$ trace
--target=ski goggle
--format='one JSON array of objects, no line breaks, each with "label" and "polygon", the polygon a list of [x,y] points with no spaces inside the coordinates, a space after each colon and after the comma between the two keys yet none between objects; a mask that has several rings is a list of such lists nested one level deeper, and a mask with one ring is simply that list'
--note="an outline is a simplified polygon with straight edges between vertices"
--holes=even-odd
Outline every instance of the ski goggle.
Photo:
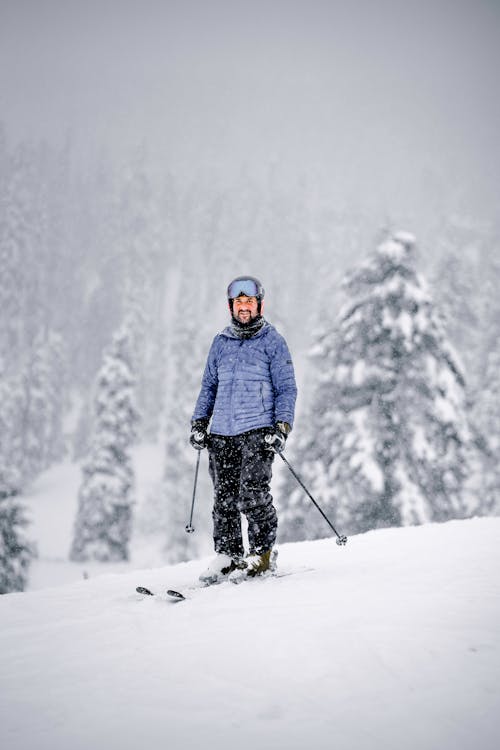
[{"label": "ski goggle", "polygon": [[261,284],[257,280],[250,277],[241,277],[232,281],[228,287],[227,293],[228,299],[234,299],[243,295],[249,297],[263,298],[264,294],[264,290]]}]

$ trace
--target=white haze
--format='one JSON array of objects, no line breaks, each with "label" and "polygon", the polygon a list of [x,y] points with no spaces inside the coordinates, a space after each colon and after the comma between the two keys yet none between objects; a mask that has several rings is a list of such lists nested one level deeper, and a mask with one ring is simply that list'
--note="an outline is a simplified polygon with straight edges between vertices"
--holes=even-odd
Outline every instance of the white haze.
[{"label": "white haze", "polygon": [[500,167],[500,107],[496,81],[500,67],[500,6],[489,0],[417,2],[412,1],[344,2],[337,0],[197,1],[153,0],[91,0],[85,3],[59,0],[0,0],[0,116],[12,141],[25,137],[60,142],[68,136],[83,165],[94,164],[105,151],[118,160],[127,159],[131,149],[141,143],[160,174],[170,170],[187,179],[201,169],[222,182],[248,170],[254,176],[267,175],[272,164],[286,177],[314,184],[322,199],[373,213],[375,230],[388,216],[397,221],[409,220],[417,234],[434,212],[468,210],[488,221],[496,220]]}]

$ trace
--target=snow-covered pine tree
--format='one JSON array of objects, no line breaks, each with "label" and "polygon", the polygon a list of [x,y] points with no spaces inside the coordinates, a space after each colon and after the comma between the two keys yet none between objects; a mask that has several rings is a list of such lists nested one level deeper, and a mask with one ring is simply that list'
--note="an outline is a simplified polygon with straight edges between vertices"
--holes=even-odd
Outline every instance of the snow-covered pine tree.
[{"label": "snow-covered pine tree", "polygon": [[134,395],[135,380],[130,349],[130,332],[125,324],[114,337],[110,350],[106,353],[96,381],[95,412],[95,423],[90,455],[83,468],[83,480],[79,494],[79,504],[70,556],[75,561],[97,560],[102,561],[128,560],[132,518],[134,475],[130,454],[130,449],[135,436],[138,419]]},{"label": "snow-covered pine tree", "polygon": [[462,352],[468,376],[468,384],[479,362],[477,334],[479,323],[479,310],[474,304],[477,293],[478,280],[473,259],[460,246],[449,249],[440,257],[433,286],[439,293],[440,306],[446,321],[446,330],[452,344],[458,351]]},{"label": "snow-covered pine tree", "polygon": [[[171,563],[187,560],[195,556],[197,552],[197,539],[185,533],[185,527],[188,520],[193,487],[196,453],[190,445],[188,441],[191,417],[199,390],[202,372],[210,338],[203,335],[204,325],[193,317],[182,313],[178,318],[171,354],[174,358],[175,366],[173,373],[170,397],[165,418],[165,451],[164,478],[161,494],[164,509],[165,559]],[[202,507],[199,502],[196,511],[198,529],[201,522]]]},{"label": "snow-covered pine tree", "polygon": [[4,170],[0,179],[0,290],[0,376],[7,401],[0,406],[2,423],[6,419],[10,426],[0,439],[1,458],[16,476],[16,491],[20,490],[53,460],[60,458],[62,450],[62,410],[65,396],[60,337],[51,330],[50,318],[55,317],[54,288],[48,289],[52,268],[58,266],[58,247],[48,245],[49,210],[48,187],[51,154],[41,147],[37,149],[21,143],[12,153],[3,155]]},{"label": "snow-covered pine tree", "polygon": [[0,183],[0,308],[2,312],[0,319],[0,355],[3,359],[3,370],[9,373],[19,369],[24,351],[26,335],[24,330],[26,318],[25,297],[26,278],[31,272],[29,264],[33,234],[31,211],[32,186],[29,179],[29,159],[25,148],[19,147],[14,155],[6,160],[6,171]]},{"label": "snow-covered pine tree", "polygon": [[158,191],[147,172],[144,148],[140,148],[125,173],[119,196],[116,219],[116,242],[123,255],[124,284],[123,295],[129,317],[133,323],[135,335],[134,354],[137,364],[136,400],[141,414],[141,439],[154,440],[158,438],[161,393],[164,363],[162,355],[163,333],[162,327],[164,299],[163,294],[163,278],[170,259],[171,247],[166,246],[162,237],[163,223],[159,202]]},{"label": "snow-covered pine tree", "polygon": [[5,485],[10,483],[3,472],[0,465],[0,594],[4,594],[17,591],[23,591],[27,583],[30,563],[35,555],[35,546],[27,540],[24,533],[24,527],[28,526],[22,507],[17,500],[15,494],[7,494],[11,491],[5,489]]},{"label": "snow-covered pine tree", "polygon": [[498,459],[500,452],[500,346],[497,338],[497,346],[489,353],[483,378],[483,388],[476,396],[476,401],[474,405],[474,417],[477,422],[484,444],[476,457],[476,474],[473,485],[475,494],[479,495],[480,501],[478,512],[483,515],[500,515],[500,465]]},{"label": "snow-covered pine tree", "polygon": [[0,594],[24,590],[27,580],[30,563],[35,553],[35,548],[25,537],[24,528],[27,524],[23,511],[16,497],[22,485],[21,468],[22,451],[19,427],[23,401],[22,391],[18,379],[13,376],[8,377],[2,372],[0,363]]},{"label": "snow-covered pine tree", "polygon": [[[165,295],[170,312],[165,321],[164,346],[166,367],[164,372],[162,431],[164,450],[163,480],[153,489],[140,513],[139,526],[145,535],[156,537],[160,544],[162,558],[169,563],[185,561],[200,553],[201,534],[186,535],[185,528],[189,515],[196,459],[196,454],[189,442],[190,422],[199,388],[210,339],[202,312],[206,308],[208,293],[204,274],[208,272],[204,267],[197,267],[186,258],[182,267],[169,269],[165,279]],[[195,523],[198,530],[208,527],[211,504],[197,502]],[[196,310],[186,310],[184,301],[189,299],[193,289],[200,290],[196,297]],[[200,498],[206,479],[205,472],[200,471],[198,494]]]},{"label": "snow-covered pine tree", "polygon": [[24,400],[22,388],[18,378],[14,375],[8,376],[2,370],[2,363],[0,359],[0,492],[6,496],[17,494],[21,489],[23,485],[21,468],[22,464],[22,438],[20,426]]},{"label": "snow-covered pine tree", "polygon": [[474,220],[466,215],[454,216],[442,223],[435,247],[435,266],[432,276],[432,287],[439,295],[440,308],[445,315],[447,332],[454,347],[461,353],[467,373],[467,383],[469,392],[482,388],[487,356],[495,345],[500,311],[498,288],[500,277],[500,263],[495,249],[499,243],[499,238],[494,229]]},{"label": "snow-covered pine tree", "polygon": [[63,420],[65,389],[65,366],[61,336],[50,330],[45,336],[39,335],[33,344],[29,359],[22,372],[23,394],[23,405],[20,423],[20,433],[22,441],[22,469],[23,485],[31,480],[54,462],[61,459],[64,453]]},{"label": "snow-covered pine tree", "polygon": [[477,512],[484,515],[500,515],[500,470],[498,458],[500,446],[500,303],[498,292],[500,281],[500,262],[496,249],[499,243],[498,235],[491,235],[483,245],[479,266],[481,273],[478,285],[481,294],[480,321],[481,336],[476,347],[478,364],[477,368],[478,374],[471,398],[474,424],[481,436],[483,450],[476,457],[476,475],[474,484],[479,490],[480,506]]},{"label": "snow-covered pine tree", "polygon": [[[345,278],[343,286],[349,298],[335,326],[318,340],[313,351],[317,382],[308,418],[304,419],[306,430],[298,446],[299,456],[297,465],[303,478],[343,533],[360,532],[377,527],[417,524],[465,516],[466,510],[461,490],[467,471],[465,458],[469,441],[463,374],[446,336],[442,319],[414,265],[414,237],[399,232],[386,241],[362,264]],[[282,535],[284,539],[313,538],[327,535],[328,528],[296,487],[286,484],[287,503],[282,513]]]}]

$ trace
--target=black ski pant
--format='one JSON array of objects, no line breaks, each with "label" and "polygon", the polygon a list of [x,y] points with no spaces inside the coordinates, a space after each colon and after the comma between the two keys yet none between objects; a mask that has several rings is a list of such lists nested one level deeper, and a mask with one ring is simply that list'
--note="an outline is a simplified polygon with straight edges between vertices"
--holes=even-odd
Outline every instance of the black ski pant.
[{"label": "black ski pant", "polygon": [[270,430],[265,428],[233,436],[210,435],[209,446],[209,470],[214,487],[213,528],[215,551],[239,558],[244,554],[241,526],[241,514],[245,515],[248,522],[248,537],[250,554],[259,554],[272,548],[276,540],[277,526],[277,516],[270,490],[274,452],[266,448],[264,437]]}]

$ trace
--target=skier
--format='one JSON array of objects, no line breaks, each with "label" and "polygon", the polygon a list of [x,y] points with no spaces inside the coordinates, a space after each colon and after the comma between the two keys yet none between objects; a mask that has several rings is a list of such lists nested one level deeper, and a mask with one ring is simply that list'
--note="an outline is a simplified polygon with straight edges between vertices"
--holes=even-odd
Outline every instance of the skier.
[{"label": "skier", "polygon": [[[209,352],[200,390],[191,423],[190,444],[199,451],[207,446],[209,453],[209,472],[214,486],[213,531],[216,556],[199,579],[203,582],[214,582],[238,569],[253,577],[273,568],[276,554],[272,554],[277,532],[277,516],[270,490],[274,454],[284,449],[287,437],[292,428],[297,391],[292,360],[286,341],[263,316],[264,288],[255,277],[240,275],[229,284],[227,293],[231,324],[215,337]],[[247,517],[249,554],[245,559],[241,525],[241,512]],[[212,418],[209,435],[207,429]]]}]

